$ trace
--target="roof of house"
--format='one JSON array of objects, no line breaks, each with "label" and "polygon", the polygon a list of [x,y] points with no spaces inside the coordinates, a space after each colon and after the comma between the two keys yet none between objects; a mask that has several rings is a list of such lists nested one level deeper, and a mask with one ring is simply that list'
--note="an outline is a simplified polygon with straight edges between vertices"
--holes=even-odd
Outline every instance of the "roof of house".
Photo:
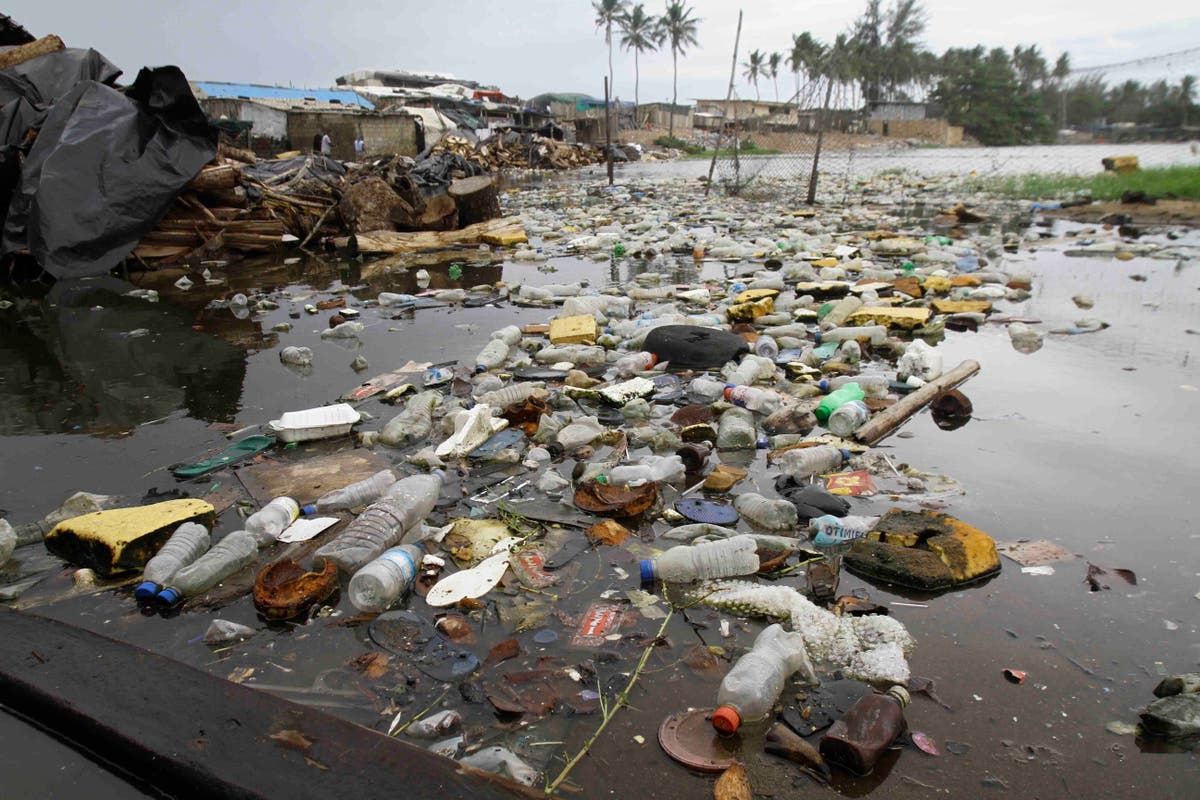
[{"label": "roof of house", "polygon": [[307,103],[336,107],[356,106],[369,110],[375,110],[373,104],[353,91],[312,89],[217,82],[207,82],[199,81],[192,83],[200,96],[210,98],[243,99],[258,101],[290,101],[303,106]]}]

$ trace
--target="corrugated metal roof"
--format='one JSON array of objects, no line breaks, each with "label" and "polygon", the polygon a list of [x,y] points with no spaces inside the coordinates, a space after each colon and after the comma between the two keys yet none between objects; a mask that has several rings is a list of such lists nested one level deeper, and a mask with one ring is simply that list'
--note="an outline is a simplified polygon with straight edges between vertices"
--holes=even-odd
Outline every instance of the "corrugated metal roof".
[{"label": "corrugated metal roof", "polygon": [[317,103],[347,106],[351,105],[373,110],[373,104],[353,91],[310,89],[215,82],[198,82],[193,83],[206,97],[235,99],[242,98],[254,100],[287,100],[300,101],[309,100]]},{"label": "corrugated metal roof", "polygon": [[262,106],[282,111],[294,110],[315,111],[327,111],[347,113],[360,113],[371,110],[363,106],[353,105],[346,103],[337,103],[317,101],[306,99],[262,98],[253,98],[249,101]]}]

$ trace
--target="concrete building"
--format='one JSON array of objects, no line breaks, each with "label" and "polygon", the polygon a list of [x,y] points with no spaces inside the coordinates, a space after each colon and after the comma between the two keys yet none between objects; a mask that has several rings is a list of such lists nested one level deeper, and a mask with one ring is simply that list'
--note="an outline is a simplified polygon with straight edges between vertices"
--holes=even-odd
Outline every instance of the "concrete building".
[{"label": "concrete building", "polygon": [[310,150],[315,133],[327,129],[333,142],[333,156],[347,160],[354,159],[353,140],[361,135],[369,153],[397,153],[411,156],[418,152],[418,122],[413,116],[402,111],[377,111],[371,101],[349,90],[320,90],[213,82],[194,82],[191,88],[202,108],[213,119],[225,118],[250,123],[249,137],[252,148],[264,156],[288,150]]},{"label": "concrete building", "polygon": [[948,146],[961,145],[963,140],[963,127],[950,125],[942,116],[942,109],[937,104],[904,101],[874,102],[870,107],[867,122],[868,131],[885,137],[906,139],[917,138]]}]

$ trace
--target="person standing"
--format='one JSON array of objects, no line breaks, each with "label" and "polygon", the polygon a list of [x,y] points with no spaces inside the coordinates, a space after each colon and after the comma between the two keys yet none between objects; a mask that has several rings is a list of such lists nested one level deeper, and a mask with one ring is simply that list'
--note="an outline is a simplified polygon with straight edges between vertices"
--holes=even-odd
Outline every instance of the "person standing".
[{"label": "person standing", "polygon": [[355,156],[356,160],[361,162],[365,156],[365,142],[360,133],[359,136],[354,139],[354,146]]},{"label": "person standing", "polygon": [[321,135],[320,148],[321,154],[326,157],[330,157],[332,153],[332,141],[328,131],[323,131]]}]

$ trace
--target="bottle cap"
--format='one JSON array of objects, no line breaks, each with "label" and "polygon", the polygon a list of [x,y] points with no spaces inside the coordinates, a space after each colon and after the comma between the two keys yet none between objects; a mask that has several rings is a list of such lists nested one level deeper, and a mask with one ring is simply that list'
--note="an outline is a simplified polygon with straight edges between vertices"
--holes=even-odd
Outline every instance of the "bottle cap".
[{"label": "bottle cap", "polygon": [[842,454],[843,461],[849,461],[852,456],[851,452],[847,449],[843,448],[838,451]]},{"label": "bottle cap", "polygon": [[317,512],[317,506],[313,504],[302,506],[301,511],[304,516],[314,516]]},{"label": "bottle cap", "polygon": [[446,479],[446,474],[444,470],[439,469],[431,470],[431,474],[439,478],[440,481],[444,483]]},{"label": "bottle cap", "polygon": [[822,379],[817,382],[817,387],[823,392],[828,392],[830,385],[828,379]]},{"label": "bottle cap", "polygon": [[158,592],[157,601],[162,605],[168,607],[175,606],[182,598],[181,592],[173,588],[167,587]]},{"label": "bottle cap", "polygon": [[157,584],[151,581],[144,581],[135,588],[134,593],[135,599],[142,602],[146,602],[152,600],[158,592],[161,587]]},{"label": "bottle cap", "polygon": [[652,560],[648,559],[643,559],[639,561],[640,569],[640,577],[643,582],[650,582],[654,580],[655,575]]},{"label": "bottle cap", "polygon": [[737,731],[740,726],[741,720],[739,713],[734,708],[724,705],[717,708],[712,714],[711,721],[714,728],[718,731],[725,734],[731,734]]},{"label": "bottle cap", "polygon": [[885,694],[892,696],[898,701],[902,708],[907,707],[911,701],[911,697],[906,688],[900,685],[894,685],[889,688]]}]

